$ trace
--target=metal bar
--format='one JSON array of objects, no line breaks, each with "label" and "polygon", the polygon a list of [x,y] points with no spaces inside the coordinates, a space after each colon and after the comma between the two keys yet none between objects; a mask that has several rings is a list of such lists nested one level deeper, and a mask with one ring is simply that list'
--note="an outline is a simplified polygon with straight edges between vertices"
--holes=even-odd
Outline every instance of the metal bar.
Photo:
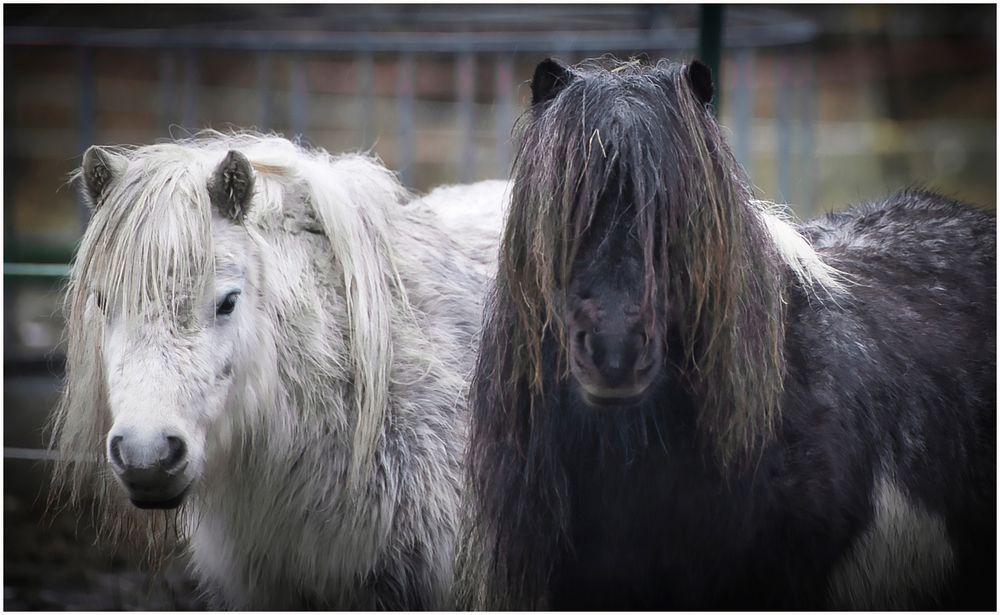
[{"label": "metal bar", "polygon": [[[80,72],[78,114],[78,150],[80,154],[95,142],[94,125],[94,114],[96,101],[94,69],[93,64],[93,50],[89,48],[80,48],[79,53],[79,68]],[[81,193],[77,198],[77,203],[81,229],[85,229],[90,218],[90,209]]]},{"label": "metal bar", "polygon": [[497,100],[495,116],[496,130],[496,145],[499,177],[506,177],[510,174],[511,156],[511,136],[513,121],[513,100],[514,90],[513,67],[513,57],[509,54],[502,54],[497,58],[495,100]]},{"label": "metal bar", "polygon": [[294,135],[301,136],[305,133],[308,120],[308,86],[305,68],[305,59],[299,54],[293,59],[290,69],[290,90],[289,113],[289,123]]},{"label": "metal bar", "polygon": [[[3,110],[4,124],[3,138],[4,146],[4,183],[3,187],[4,203],[3,219],[4,223],[4,258],[14,258],[17,251],[18,241],[16,226],[16,187],[19,174],[15,149],[17,142],[16,102],[17,98],[15,88],[18,82],[16,76],[14,59],[17,51],[8,48],[4,56],[3,93],[4,106]],[[14,290],[9,288],[5,279],[4,283],[3,302],[4,315],[3,332],[5,343],[5,356],[7,353],[7,345],[17,338],[17,323],[21,321]]]},{"label": "metal bar", "polygon": [[4,276],[33,277],[64,277],[68,275],[71,269],[70,265],[64,264],[11,263],[4,262],[3,269]]},{"label": "metal bar", "polygon": [[[15,50],[8,50],[4,57],[3,94],[3,103],[4,129],[3,133],[4,151],[4,173],[3,192],[5,205],[3,214],[4,228],[4,258],[13,258],[18,239],[15,222],[17,179],[19,175],[15,153],[17,128],[15,108],[16,104],[16,87],[18,82],[14,66]],[[5,293],[5,305],[8,305]]]},{"label": "metal bar", "polygon": [[258,128],[265,132],[269,130],[271,125],[271,85],[272,69],[271,54],[266,51],[262,51],[257,54],[257,84],[260,115]]},{"label": "metal bar", "polygon": [[788,66],[788,88],[783,91],[788,100],[789,146],[789,167],[788,171],[789,179],[789,191],[786,195],[786,202],[794,204],[801,216],[801,194],[800,196],[802,162],[800,157],[801,151],[802,111],[802,91],[798,59],[794,57],[787,58]]},{"label": "metal bar", "polygon": [[184,86],[183,125],[186,130],[196,130],[199,124],[198,113],[198,97],[199,93],[198,89],[199,75],[197,54],[194,49],[186,49],[184,55],[185,65]]},{"label": "metal bar", "polygon": [[57,451],[49,449],[37,449],[10,447],[4,447],[3,455],[5,459],[12,459],[38,461],[59,461],[63,459],[62,455]]},{"label": "metal bar", "polygon": [[365,150],[374,145],[374,137],[371,125],[373,103],[374,73],[374,61],[372,53],[365,51],[356,55],[355,62],[358,84],[358,90],[360,101],[360,120],[359,125],[361,133],[361,140],[360,147]]},{"label": "metal bar", "polygon": [[176,54],[171,51],[165,50],[161,52],[160,69],[161,101],[161,124],[169,135],[170,126],[177,121],[176,104],[176,95],[177,69]]},{"label": "metal bar", "polygon": [[[712,73],[714,83],[719,84],[723,83],[721,69],[721,55],[724,6],[720,4],[705,4],[701,6],[700,19],[700,28],[698,46],[698,57],[708,66]],[[721,108],[721,87],[716,86],[712,108],[713,108],[717,117]]]},{"label": "metal bar", "polygon": [[[582,53],[640,49],[685,50],[695,48],[700,32],[693,28],[664,31],[660,29],[625,30],[604,33],[590,32],[552,32],[543,37],[533,33],[480,32],[470,33],[435,32],[431,35],[425,32],[327,32],[228,30],[214,31],[210,37],[200,31],[159,29],[117,30],[95,28],[67,29],[57,28],[9,27],[4,30],[4,45],[72,45],[100,47],[257,50],[268,49],[275,51],[406,52],[414,53],[501,52],[539,53],[557,49],[570,49]],[[780,46],[807,42],[815,38],[819,28],[809,20],[755,7],[755,24],[727,33],[723,41],[726,48]]]},{"label": "metal bar", "polygon": [[815,192],[816,165],[815,161],[816,125],[817,121],[816,114],[816,59],[814,54],[810,52],[802,63],[802,69],[804,73],[801,152],[799,157],[801,165],[800,174],[802,181],[802,206],[803,210],[800,215],[805,218],[812,218],[817,212],[817,206]]},{"label": "metal bar", "polygon": [[737,50],[734,65],[735,78],[733,79],[734,85],[732,89],[732,115],[735,147],[734,152],[738,161],[743,167],[747,176],[751,176],[753,151],[752,147],[753,95],[752,81],[753,63],[753,51],[748,49]]},{"label": "metal bar", "polygon": [[414,129],[414,59],[412,53],[403,53],[397,62],[398,78],[398,115],[399,119],[398,138],[399,157],[398,166],[402,183],[408,187],[412,187],[413,177],[413,168],[415,156]]},{"label": "metal bar", "polygon": [[775,63],[777,74],[776,102],[777,154],[777,164],[776,183],[778,199],[785,202],[790,201],[791,130],[792,126],[791,109],[791,72],[789,62],[783,58],[776,58]]},{"label": "metal bar", "polygon": [[474,99],[476,83],[475,66],[475,56],[471,53],[462,53],[457,57],[456,70],[456,80],[458,88],[459,128],[461,144],[458,149],[460,157],[459,164],[459,177],[462,182],[467,183],[471,181],[475,173],[475,145],[474,141],[475,119]]}]

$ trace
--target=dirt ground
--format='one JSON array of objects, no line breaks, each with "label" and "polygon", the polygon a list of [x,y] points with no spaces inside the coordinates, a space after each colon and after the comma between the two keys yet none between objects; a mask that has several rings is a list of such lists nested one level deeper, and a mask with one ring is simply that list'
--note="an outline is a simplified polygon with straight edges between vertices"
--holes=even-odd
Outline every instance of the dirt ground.
[{"label": "dirt ground", "polygon": [[4,459],[4,601],[3,610],[201,610],[206,604],[199,597],[182,561],[175,561],[153,575],[143,568],[139,553],[123,548],[97,544],[94,526],[88,514],[61,513],[48,520],[43,519],[44,496],[38,497],[47,484],[46,463]]}]

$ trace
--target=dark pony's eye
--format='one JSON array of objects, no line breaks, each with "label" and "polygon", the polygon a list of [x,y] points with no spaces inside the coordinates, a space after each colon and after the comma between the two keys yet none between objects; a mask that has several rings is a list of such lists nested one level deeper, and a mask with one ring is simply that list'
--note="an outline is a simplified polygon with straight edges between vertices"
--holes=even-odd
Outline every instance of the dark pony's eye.
[{"label": "dark pony's eye", "polygon": [[240,293],[239,291],[235,291],[226,295],[217,306],[216,311],[217,316],[229,315],[234,311],[237,300]]}]

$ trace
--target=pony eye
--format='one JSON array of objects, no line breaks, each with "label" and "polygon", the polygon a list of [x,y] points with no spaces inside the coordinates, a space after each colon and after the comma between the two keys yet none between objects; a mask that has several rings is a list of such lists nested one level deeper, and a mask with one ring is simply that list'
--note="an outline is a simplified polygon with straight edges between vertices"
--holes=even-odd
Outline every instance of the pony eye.
[{"label": "pony eye", "polygon": [[237,300],[240,293],[238,290],[227,294],[217,306],[216,311],[217,316],[229,315],[234,311]]},{"label": "pony eye", "polygon": [[94,299],[99,309],[103,312],[107,312],[107,306],[106,299],[103,293],[99,291],[94,291]]}]

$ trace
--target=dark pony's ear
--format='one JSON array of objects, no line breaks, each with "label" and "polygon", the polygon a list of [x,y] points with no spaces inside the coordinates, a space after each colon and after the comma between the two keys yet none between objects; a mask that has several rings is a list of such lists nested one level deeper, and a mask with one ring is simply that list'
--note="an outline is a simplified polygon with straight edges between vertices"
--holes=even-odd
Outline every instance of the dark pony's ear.
[{"label": "dark pony's ear", "polygon": [[90,146],[83,155],[82,174],[87,200],[91,207],[95,209],[99,207],[108,188],[112,181],[124,171],[126,163],[122,157],[98,146]]},{"label": "dark pony's ear", "polygon": [[561,90],[573,80],[575,76],[570,69],[552,58],[547,58],[537,65],[531,82],[532,100],[533,105],[549,100],[558,95]]},{"label": "dark pony's ear", "polygon": [[697,60],[693,60],[686,68],[686,75],[688,82],[697,98],[705,105],[709,104],[713,97],[714,91],[711,70],[704,64]]},{"label": "dark pony's ear", "polygon": [[231,150],[217,168],[208,182],[208,189],[211,202],[220,214],[236,222],[241,222],[249,209],[252,200],[254,188],[254,172],[248,159],[238,151]]}]

